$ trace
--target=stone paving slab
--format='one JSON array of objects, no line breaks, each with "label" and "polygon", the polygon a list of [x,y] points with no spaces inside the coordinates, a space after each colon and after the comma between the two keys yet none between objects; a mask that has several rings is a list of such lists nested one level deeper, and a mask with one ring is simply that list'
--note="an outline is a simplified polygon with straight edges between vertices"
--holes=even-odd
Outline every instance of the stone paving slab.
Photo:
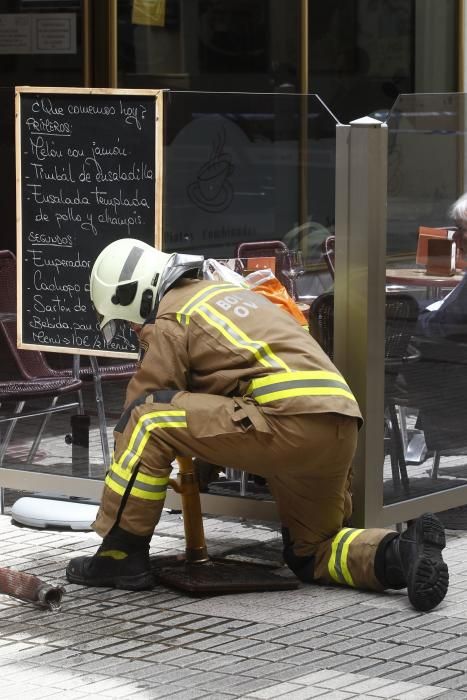
[{"label": "stone paving slab", "polygon": [[[434,612],[425,614],[412,610],[404,592],[371,593],[330,586],[302,586],[296,591],[193,597],[159,586],[152,591],[132,593],[110,589],[88,589],[66,583],[64,569],[71,556],[93,554],[101,539],[91,532],[39,530],[14,525],[7,514],[0,517],[0,564],[40,576],[44,581],[57,582],[66,589],[61,612],[52,613],[0,594],[0,700],[30,700],[39,699],[92,700],[172,698],[176,700],[272,699],[303,700],[320,697],[327,700],[368,699],[415,700],[419,699],[467,700],[467,530],[449,530],[446,557],[450,567],[451,585],[447,598]],[[277,524],[245,522],[221,517],[204,519],[209,552],[280,562],[281,542]],[[184,533],[180,515],[165,512],[150,546],[154,555],[183,551]],[[55,432],[47,433],[40,448],[51,468],[71,452],[62,435],[69,430],[68,419],[56,417]],[[14,459],[26,457],[31,437],[26,421],[15,429]],[[90,437],[90,457],[95,474],[102,472],[99,436],[95,426]],[[105,404],[118,414],[123,397],[116,394]],[[9,492],[10,503],[19,495]],[[427,464],[419,468],[422,477]]]},{"label": "stone paving slab", "polygon": [[[7,514],[0,517],[0,565],[40,575],[43,580],[60,583],[66,590],[61,611],[53,613],[0,594],[0,653],[1,695],[2,700],[53,698],[89,700],[172,698],[182,700],[238,698],[255,699],[284,698],[288,700],[366,698],[467,700],[467,581],[464,576],[467,532],[449,531],[446,557],[451,569],[452,588],[445,601],[433,612],[425,614],[412,610],[403,591],[378,594],[328,586],[318,587],[303,585],[296,591],[193,597],[159,586],[152,591],[130,593],[108,589],[88,589],[66,583],[64,576],[65,565],[73,554],[94,552],[100,540],[94,533],[31,529],[14,525]],[[246,553],[261,540],[280,561],[280,539],[276,524],[247,523],[227,518],[206,518],[207,547]],[[179,515],[165,512],[151,548],[154,554],[183,549],[183,524]]]}]

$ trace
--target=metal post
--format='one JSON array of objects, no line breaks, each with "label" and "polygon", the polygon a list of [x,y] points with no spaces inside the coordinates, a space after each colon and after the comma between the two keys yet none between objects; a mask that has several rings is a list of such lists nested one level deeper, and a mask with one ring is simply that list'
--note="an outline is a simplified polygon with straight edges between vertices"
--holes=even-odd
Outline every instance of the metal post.
[{"label": "metal post", "polygon": [[89,437],[90,419],[89,415],[78,414],[72,415],[70,420],[71,424],[72,463],[72,476],[90,476],[89,467]]},{"label": "metal post", "polygon": [[92,87],[92,14],[90,4],[91,0],[83,0],[82,5],[82,9],[83,13],[82,18],[82,40],[83,62],[83,85],[86,87]]},{"label": "metal post", "polygon": [[[33,461],[42,438],[42,436],[49,421],[52,413],[46,413],[43,418],[41,422],[40,426],[30,450],[26,461],[30,464]],[[54,396],[49,407],[52,408],[56,406],[58,400],[58,396]]]},{"label": "metal post", "polygon": [[106,471],[110,466],[110,454],[107,433],[107,427],[105,413],[102,385],[98,363],[96,357],[91,355],[89,359],[92,368],[98,418],[104,465]]},{"label": "metal post", "polygon": [[384,421],[384,367],[386,232],[387,163],[387,127],[379,121],[367,116],[348,125],[337,125],[336,160],[336,259],[334,347],[336,364],[343,373],[358,401],[366,422],[361,431],[354,466],[354,507],[353,524],[364,528],[375,523],[383,503]]},{"label": "metal post", "polygon": [[[300,11],[300,91],[299,106],[300,120],[299,143],[299,225],[307,224],[308,216],[308,173],[309,169],[308,156],[308,126],[309,54],[308,50],[309,42],[308,30],[309,16],[308,0],[301,0]],[[299,249],[303,249],[303,241],[304,231],[299,231]]]},{"label": "metal post", "polygon": [[186,544],[186,561],[192,563],[201,563],[205,562],[209,559],[205,542],[204,531],[199,492],[197,477],[193,464],[193,459],[185,457],[178,457],[177,461],[179,465],[179,481],[182,504],[185,536]]},{"label": "metal post", "polygon": [[[73,378],[79,380],[80,378],[81,366],[80,355],[78,354],[73,355],[72,372]],[[85,414],[84,404],[83,393],[80,388],[78,391],[79,404],[79,408],[78,412],[81,414]]]}]

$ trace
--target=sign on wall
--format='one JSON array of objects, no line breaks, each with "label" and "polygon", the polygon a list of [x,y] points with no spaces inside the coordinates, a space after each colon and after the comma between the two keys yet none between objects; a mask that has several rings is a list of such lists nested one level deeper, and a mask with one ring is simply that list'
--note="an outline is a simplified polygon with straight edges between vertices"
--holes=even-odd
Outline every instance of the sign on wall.
[{"label": "sign on wall", "polygon": [[0,54],[77,54],[76,28],[76,13],[1,13],[0,18]]}]

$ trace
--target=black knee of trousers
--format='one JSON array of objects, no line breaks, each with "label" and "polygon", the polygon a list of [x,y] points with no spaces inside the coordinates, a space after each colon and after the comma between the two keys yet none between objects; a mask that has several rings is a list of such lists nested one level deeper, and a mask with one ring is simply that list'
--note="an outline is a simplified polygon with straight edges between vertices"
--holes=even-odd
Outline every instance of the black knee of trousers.
[{"label": "black knee of trousers", "polygon": [[284,546],[283,549],[283,559],[286,564],[301,581],[309,583],[312,583],[314,579],[314,555],[304,556],[299,556],[294,553],[293,548],[293,543],[290,537],[290,532],[288,528],[282,528],[281,533]]},{"label": "black knee of trousers", "polygon": [[127,424],[133,409],[145,402],[146,396],[145,394],[140,396],[131,403],[125,410],[120,417],[114,429],[115,431],[123,433],[124,430]]},{"label": "black knee of trousers", "polygon": [[181,391],[179,390],[164,389],[143,394],[135,399],[126,409],[122,414],[118,422],[115,427],[115,431],[119,432],[123,432],[127,424],[133,409],[147,402],[148,398],[152,397],[152,403],[171,403],[173,396]]},{"label": "black knee of trousers", "polygon": [[175,394],[179,393],[179,389],[174,390],[166,389],[162,389],[164,390],[159,390],[152,393],[153,398],[155,403],[167,403],[165,404],[171,403],[172,399]]}]

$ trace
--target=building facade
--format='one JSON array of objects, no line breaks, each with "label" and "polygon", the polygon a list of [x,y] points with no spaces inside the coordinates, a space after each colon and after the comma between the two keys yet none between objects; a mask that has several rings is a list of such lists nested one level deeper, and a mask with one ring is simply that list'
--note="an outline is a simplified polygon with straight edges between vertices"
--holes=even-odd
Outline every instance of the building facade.
[{"label": "building facade", "polygon": [[[300,226],[316,224],[332,231],[334,222],[334,196],[324,193],[333,189],[334,165],[306,176],[307,165],[299,154],[308,140],[334,140],[335,122],[345,123],[368,114],[384,118],[400,93],[454,92],[463,90],[463,0],[332,0],[325,3],[311,0],[87,0],[0,0],[0,76],[1,140],[4,162],[14,171],[12,88],[16,85],[164,88],[177,93],[220,93],[202,105],[193,98],[179,96],[172,109],[166,138],[167,154],[165,178],[168,184],[165,246],[221,255],[232,254],[236,238],[289,237],[288,243],[301,243],[293,237]],[[249,143],[267,140],[275,148],[279,142],[294,143],[292,157],[298,168],[287,195],[276,198],[277,215],[252,226],[222,212],[225,237],[211,210],[199,224],[204,233],[184,234],[187,220],[171,219],[171,212],[178,208],[179,197],[171,187],[173,167],[180,168],[180,160],[170,160],[181,132],[190,124],[195,139],[206,137],[206,129],[193,127],[194,114],[233,114],[238,139],[245,135]],[[4,243],[15,249],[14,179],[7,176],[1,197],[2,208],[6,214]],[[301,93],[316,93],[336,119],[326,113],[311,125],[309,111],[292,96]],[[264,185],[254,187],[247,177],[240,186],[247,192],[242,202],[255,202],[255,211],[266,201]],[[206,143],[206,149],[224,148],[225,123],[214,145]],[[291,97],[283,99],[260,97],[255,101],[239,97],[244,93]],[[331,145],[322,148],[322,162],[329,162],[334,157]],[[238,93],[236,98],[219,97],[221,93]],[[271,137],[271,121],[276,125]],[[186,212],[191,221],[194,212]]]}]

